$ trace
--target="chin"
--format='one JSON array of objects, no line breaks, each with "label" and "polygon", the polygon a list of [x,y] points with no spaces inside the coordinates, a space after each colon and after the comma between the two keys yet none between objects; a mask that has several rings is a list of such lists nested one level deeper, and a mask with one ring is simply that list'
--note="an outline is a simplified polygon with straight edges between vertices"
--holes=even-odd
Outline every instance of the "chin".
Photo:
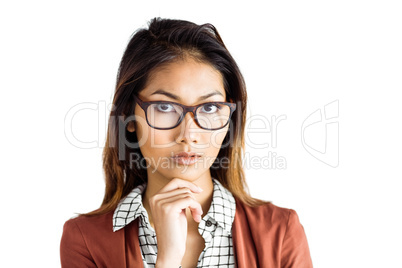
[{"label": "chin", "polygon": [[207,170],[198,170],[193,168],[189,166],[186,166],[182,168],[177,168],[169,170],[165,170],[161,172],[159,171],[161,174],[163,176],[170,179],[170,180],[174,178],[178,178],[192,182],[197,180],[201,177],[206,175],[207,171],[209,174],[209,169]]}]

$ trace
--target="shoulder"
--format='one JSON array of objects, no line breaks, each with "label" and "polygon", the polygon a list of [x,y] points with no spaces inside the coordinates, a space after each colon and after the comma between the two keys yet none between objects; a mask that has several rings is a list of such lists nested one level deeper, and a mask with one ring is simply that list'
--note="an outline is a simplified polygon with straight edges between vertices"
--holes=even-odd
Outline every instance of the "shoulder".
[{"label": "shoulder", "polygon": [[113,211],[112,211],[105,214],[92,216],[80,215],[76,217],[70,219],[65,222],[64,226],[64,230],[83,229],[91,229],[96,226],[96,229],[106,230],[107,229],[112,230],[112,226],[113,222],[112,223],[113,215]]},{"label": "shoulder", "polygon": [[250,206],[246,204],[239,199],[235,198],[236,202],[236,213],[238,217],[243,218],[247,218],[248,221],[258,222],[262,222],[266,225],[273,225],[271,224],[280,225],[288,225],[289,220],[293,221],[297,218],[297,214],[294,209],[285,208],[277,206],[270,202],[266,202],[263,204],[256,206]]},{"label": "shoulder", "polygon": [[95,242],[100,243],[106,239],[112,239],[115,235],[113,231],[113,211],[105,214],[99,215],[89,216],[81,215],[77,217],[69,219],[64,223],[62,241],[62,246],[64,241],[68,241],[72,244],[82,243],[87,246]]},{"label": "shoulder", "polygon": [[112,213],[108,213],[103,215],[89,216],[82,215],[70,219],[65,222],[63,228],[63,233],[61,243],[61,247],[66,246],[70,246],[74,244],[87,244],[87,240],[92,240],[97,237],[106,235],[112,232]]},{"label": "shoulder", "polygon": [[[63,231],[60,243],[60,256],[62,267],[96,267],[95,262],[96,256],[93,256],[92,249],[93,240],[94,242],[97,237],[101,237],[99,234],[103,232],[98,229],[104,229],[106,225],[106,219],[109,215],[103,215],[101,216],[94,216],[90,217],[86,216],[80,216],[67,220],[64,224]],[[96,224],[101,223],[99,226]]]},{"label": "shoulder", "polygon": [[[113,233],[113,211],[105,214],[93,216],[87,216],[81,215],[75,218],[70,219],[66,221],[63,228],[63,232],[60,244],[60,256],[63,267],[95,267],[94,264],[101,264],[102,267],[109,267],[114,266],[109,262],[117,263],[121,260],[121,252],[124,252],[124,231],[122,230]],[[105,258],[105,256],[111,256],[111,258]],[[80,263],[85,265],[80,265]]]},{"label": "shoulder", "polygon": [[[263,204],[258,206],[250,206],[236,199],[236,212],[234,224],[233,237],[238,247],[237,252],[239,256],[243,252],[247,252],[244,256],[256,255],[260,263],[267,264],[264,266],[274,266],[279,263],[284,267],[312,267],[311,259],[306,236],[303,227],[295,210],[277,206],[269,202]],[[254,249],[247,251],[245,247],[251,247]]]},{"label": "shoulder", "polygon": [[262,247],[267,244],[263,239],[269,237],[272,239],[276,235],[277,239],[273,239],[276,243],[269,245],[280,250],[280,254],[276,257],[280,260],[282,267],[305,267],[311,268],[313,267],[306,235],[303,227],[295,210],[279,207],[272,204],[267,204],[253,210],[260,211],[255,214],[265,217],[259,217],[258,220],[264,223],[257,225],[264,226],[259,230],[260,237],[263,237],[259,244]]},{"label": "shoulder", "polygon": [[274,205],[270,201],[257,206],[250,206],[236,199],[236,211],[234,225],[237,226],[237,230],[241,232],[249,232],[257,236],[263,234],[266,236],[276,237],[278,239],[277,243],[285,242],[286,239],[290,237],[297,239],[304,236],[304,230],[299,220],[298,215],[295,210]]}]

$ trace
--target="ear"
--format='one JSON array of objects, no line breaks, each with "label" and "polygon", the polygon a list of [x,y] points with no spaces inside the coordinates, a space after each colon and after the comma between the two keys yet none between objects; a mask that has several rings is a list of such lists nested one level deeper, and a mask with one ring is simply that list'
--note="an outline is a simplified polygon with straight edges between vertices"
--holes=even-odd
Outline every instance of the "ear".
[{"label": "ear", "polygon": [[134,121],[130,121],[127,125],[127,130],[130,132],[135,132],[135,130]]},{"label": "ear", "polygon": [[[135,125],[133,120],[132,120],[128,122],[126,126],[127,131],[132,132],[136,131],[135,130]],[[127,118],[127,117],[123,112],[122,116],[123,114],[123,118]]]}]

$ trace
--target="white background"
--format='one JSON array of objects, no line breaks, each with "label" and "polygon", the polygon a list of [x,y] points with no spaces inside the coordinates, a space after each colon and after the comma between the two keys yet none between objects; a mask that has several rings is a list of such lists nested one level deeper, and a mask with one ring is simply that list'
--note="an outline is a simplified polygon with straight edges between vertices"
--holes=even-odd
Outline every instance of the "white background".
[{"label": "white background", "polygon": [[[402,267],[400,256],[402,250],[401,187],[401,118],[402,54],[402,9],[398,1],[278,1],[265,4],[250,1],[240,4],[229,1],[169,1],[163,2],[107,1],[3,1],[0,5],[1,143],[1,190],[0,267],[59,267],[59,244],[64,222],[76,213],[88,212],[100,206],[104,188],[101,160],[106,120],[101,108],[76,114],[71,128],[80,141],[98,141],[97,147],[92,149],[77,148],[65,136],[65,118],[71,108],[78,104],[110,104],[118,65],[131,33],[156,16],[185,19],[198,23],[210,22],[216,26],[227,46],[237,61],[246,79],[249,97],[249,116],[287,116],[277,126],[277,146],[263,149],[247,148],[249,155],[265,156],[270,150],[286,160],[286,169],[247,167],[248,182],[253,196],[272,201],[275,205],[296,209],[307,234],[314,266],[319,268],[360,267]],[[339,166],[333,167],[308,154],[301,141],[301,124],[311,113],[334,101],[339,101],[339,117],[335,120],[339,125]],[[317,148],[325,142],[325,125],[318,125],[310,132],[316,135],[310,146]],[[271,133],[265,132],[250,138],[254,143],[271,143]]]}]

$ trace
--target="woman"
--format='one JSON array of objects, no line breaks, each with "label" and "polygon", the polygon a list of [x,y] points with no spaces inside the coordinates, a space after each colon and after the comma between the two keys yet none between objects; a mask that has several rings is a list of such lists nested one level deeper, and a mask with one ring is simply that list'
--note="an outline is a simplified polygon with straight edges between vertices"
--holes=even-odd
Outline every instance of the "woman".
[{"label": "woman", "polygon": [[129,43],[121,61],[109,124],[108,134],[103,156],[106,186],[104,199],[100,209],[65,222],[61,243],[61,261],[63,267],[234,267],[312,267],[307,241],[302,227],[295,211],[278,207],[270,203],[252,198],[247,192],[241,156],[244,149],[244,128],[246,116],[246,88],[240,71],[214,27],[210,24],[200,25],[185,21],[155,18],[151,21],[148,29],[142,29],[135,33]]}]

